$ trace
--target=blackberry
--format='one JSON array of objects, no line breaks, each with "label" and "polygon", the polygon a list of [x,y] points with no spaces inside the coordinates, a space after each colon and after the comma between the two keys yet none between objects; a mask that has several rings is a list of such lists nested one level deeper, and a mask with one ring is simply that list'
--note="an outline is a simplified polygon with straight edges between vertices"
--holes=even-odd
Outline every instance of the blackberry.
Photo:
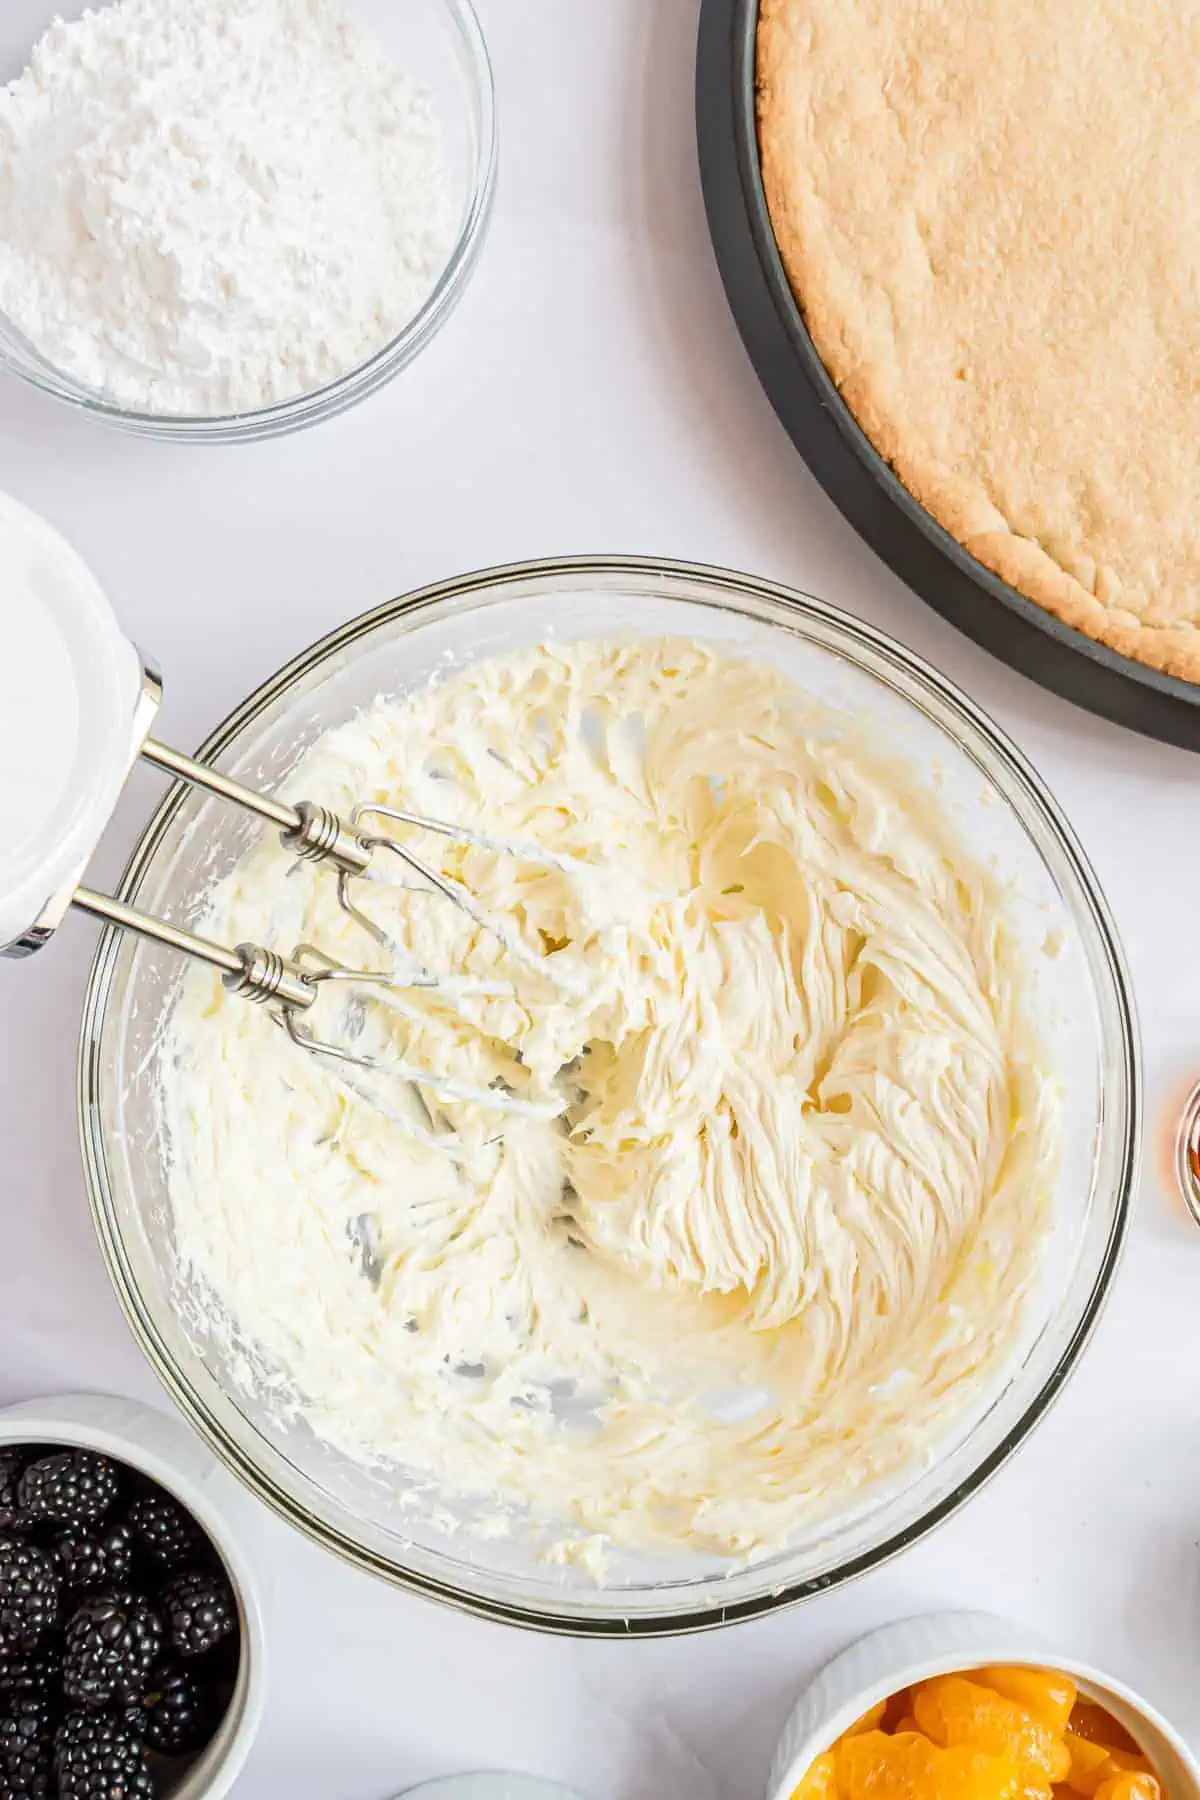
[{"label": "blackberry", "polygon": [[143,1695],[141,1732],[147,1747],[163,1755],[175,1757],[198,1751],[209,1741],[215,1727],[218,1710],[213,1692],[190,1667],[163,1662],[152,1674]]},{"label": "blackberry", "polygon": [[120,1705],[115,1711],[107,1710],[104,1716],[113,1719],[124,1734],[133,1738],[140,1743],[144,1741],[147,1716],[142,1701]]},{"label": "blackberry", "polygon": [[207,1539],[191,1518],[170,1496],[157,1489],[138,1495],[128,1509],[127,1520],[144,1547],[161,1567],[169,1572],[201,1557],[207,1548]]},{"label": "blackberry", "polygon": [[227,1581],[222,1575],[201,1571],[192,1571],[177,1576],[164,1588],[160,1603],[169,1639],[176,1651],[185,1658],[204,1655],[237,1631],[237,1607]]},{"label": "blackberry", "polygon": [[0,1449],[0,1530],[7,1533],[26,1530],[33,1522],[25,1513],[20,1503],[18,1494],[19,1480],[27,1459],[23,1452],[14,1448]]},{"label": "blackberry", "polygon": [[140,1741],[122,1720],[112,1716],[70,1712],[59,1729],[54,1743],[54,1764],[57,1776],[59,1800],[153,1800],[155,1788]]},{"label": "blackberry", "polygon": [[163,1634],[161,1622],[147,1602],[136,1595],[107,1593],[93,1596],[82,1604],[66,1626],[62,1684],[68,1700],[99,1708],[111,1702],[138,1701],[146,1679],[161,1652]]},{"label": "blackberry", "polygon": [[27,1467],[21,1476],[18,1491],[21,1506],[28,1515],[78,1529],[97,1523],[116,1501],[120,1485],[117,1467],[108,1458],[87,1450],[68,1450],[36,1460]]},{"label": "blackberry", "polygon": [[57,1539],[54,1549],[65,1586],[77,1593],[92,1589],[123,1587],[128,1583],[132,1573],[137,1541],[132,1526],[127,1523],[114,1523],[103,1526],[96,1532],[66,1532]]},{"label": "blackberry", "polygon": [[0,1795],[10,1794],[23,1800],[47,1800],[52,1791],[53,1747],[57,1710],[52,1701],[44,1697],[28,1697],[11,1707],[8,1716],[0,1722]]},{"label": "blackberry", "polygon": [[0,1649],[31,1649],[56,1620],[62,1581],[53,1558],[37,1546],[18,1539],[0,1537]]},{"label": "blackberry", "polygon": [[59,1692],[61,1673],[61,1656],[44,1646],[32,1654],[0,1649],[0,1714],[7,1700],[10,1710],[24,1698],[36,1697],[51,1698]]},{"label": "blackberry", "polygon": [[35,1788],[32,1793],[27,1787],[20,1785],[0,1769],[0,1800],[43,1800],[43,1795],[46,1791]]}]

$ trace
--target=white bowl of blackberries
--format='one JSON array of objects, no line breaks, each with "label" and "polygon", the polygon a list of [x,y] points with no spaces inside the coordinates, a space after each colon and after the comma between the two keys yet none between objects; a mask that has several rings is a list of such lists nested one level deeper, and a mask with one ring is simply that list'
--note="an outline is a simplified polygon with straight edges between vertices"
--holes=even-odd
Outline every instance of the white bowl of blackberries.
[{"label": "white bowl of blackberries", "polygon": [[242,1645],[242,1610],[228,1569],[211,1536],[182,1502],[142,1471],[91,1448],[56,1443],[0,1443],[0,1800],[163,1800],[178,1792],[221,1728],[238,1682]]}]

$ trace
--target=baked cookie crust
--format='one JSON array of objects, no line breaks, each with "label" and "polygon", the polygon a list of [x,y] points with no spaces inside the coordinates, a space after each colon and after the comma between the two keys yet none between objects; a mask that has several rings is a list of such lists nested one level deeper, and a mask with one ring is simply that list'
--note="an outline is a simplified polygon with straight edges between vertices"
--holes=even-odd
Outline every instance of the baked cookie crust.
[{"label": "baked cookie crust", "polygon": [[817,349],[858,423],[920,503],[982,563],[1057,617],[1125,655],[1180,678],[1200,683],[1200,4],[1185,0],[831,0],[761,0],[757,46],[759,148],[768,206],[781,258]]}]

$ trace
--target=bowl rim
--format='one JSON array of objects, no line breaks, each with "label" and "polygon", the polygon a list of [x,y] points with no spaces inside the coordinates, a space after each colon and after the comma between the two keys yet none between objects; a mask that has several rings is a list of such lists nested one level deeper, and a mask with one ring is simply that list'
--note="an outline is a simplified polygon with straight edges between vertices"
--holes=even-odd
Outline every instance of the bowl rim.
[{"label": "bowl rim", "polygon": [[[446,262],[418,310],[397,333],[361,363],[322,386],[245,412],[206,415],[162,412],[124,407],[55,367],[0,314],[0,370],[106,424],[134,434],[164,440],[215,443],[253,441],[285,435],[347,410],[383,387],[425,347],[455,308],[478,258],[495,193],[498,153],[497,113],[494,75],[484,32],[472,0],[430,0],[445,16],[462,57],[477,136],[468,207]],[[21,358],[9,356],[4,349],[4,337],[21,345]]]},{"label": "bowl rim", "polygon": [[[136,1340],[172,1400],[221,1461],[276,1513],[338,1558],[385,1581],[480,1617],[546,1632],[582,1637],[653,1637],[691,1634],[782,1610],[882,1566],[945,1522],[998,1472],[1047,1413],[1076,1366],[1108,1298],[1125,1243],[1140,1160],[1142,1117],[1141,1050],[1131,978],[1109,906],[1071,825],[1026,756],[971,698],[921,657],[875,627],[816,597],[763,578],[720,567],[652,557],[607,554],[547,558],[485,568],[421,587],[353,617],[293,657],[229,713],[196,752],[201,760],[216,760],[273,700],[334,656],[386,624],[445,602],[520,583],[584,576],[680,580],[708,588],[712,597],[758,598],[821,622],[892,669],[927,685],[979,735],[1053,831],[1084,893],[1111,982],[1126,1100],[1126,1122],[1107,1238],[1086,1304],[1048,1376],[1000,1442],[918,1518],[832,1570],[796,1578],[733,1602],[704,1604],[692,1610],[622,1612],[617,1589],[609,1612],[580,1614],[547,1602],[525,1604],[487,1594],[395,1562],[355,1541],[300,1507],[233,1441],[167,1352],[130,1270],[111,1202],[107,1163],[93,1101],[103,1074],[99,1051],[108,994],[123,934],[106,926],[91,964],[81,1024],[77,1066],[78,1122],[89,1204],[109,1277]],[[119,899],[131,900],[189,790],[177,783],[158,805],[130,858],[116,890]]]},{"label": "bowl rim", "polygon": [[568,1788],[549,1778],[487,1767],[427,1778],[395,1795],[393,1800],[585,1800],[575,1788]]},{"label": "bowl rim", "polygon": [[[147,1476],[171,1496],[197,1521],[220,1554],[238,1603],[242,1638],[239,1679],[218,1731],[172,1789],[168,1800],[222,1800],[240,1778],[260,1729],[266,1697],[266,1637],[261,1594],[247,1547],[219,1506],[212,1487],[170,1454],[170,1436],[187,1432],[183,1423],[172,1415],[128,1397],[92,1392],[59,1394],[0,1406],[0,1447],[14,1445],[78,1447],[94,1450]],[[181,1450],[208,1460],[207,1448],[189,1435]]]}]

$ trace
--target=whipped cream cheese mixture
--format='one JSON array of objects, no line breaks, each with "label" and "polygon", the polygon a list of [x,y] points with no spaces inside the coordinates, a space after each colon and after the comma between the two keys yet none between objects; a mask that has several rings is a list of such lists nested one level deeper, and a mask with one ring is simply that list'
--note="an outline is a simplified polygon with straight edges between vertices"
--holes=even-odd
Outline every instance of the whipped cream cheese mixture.
[{"label": "whipped cream cheese mixture", "polygon": [[172,1149],[171,1192],[181,1263],[322,1438],[357,1460],[398,1464],[482,1512],[487,1529],[533,1530],[550,1557],[588,1559],[600,1545],[756,1556],[916,1464],[1003,1370],[1050,1218],[1058,1104],[1029,1032],[1021,977],[997,882],[963,854],[928,790],[770,668],[688,640],[553,643],[459,670],[410,697],[380,701],[312,745],[287,787],[346,811],[364,799],[452,819],[553,852],[542,864],[407,831],[403,839],[508,923],[509,945],[442,896],[359,883],[354,891],[390,949],[338,909],[336,877],[263,840],[214,888],[204,927],[223,941],[312,942],[351,967],[444,972],[449,983],[354,1005],[327,987],[310,1015],[317,1028],[495,1097],[495,1105],[362,1075],[355,1090],[202,968],[188,971],[163,1046],[164,1115]]}]

